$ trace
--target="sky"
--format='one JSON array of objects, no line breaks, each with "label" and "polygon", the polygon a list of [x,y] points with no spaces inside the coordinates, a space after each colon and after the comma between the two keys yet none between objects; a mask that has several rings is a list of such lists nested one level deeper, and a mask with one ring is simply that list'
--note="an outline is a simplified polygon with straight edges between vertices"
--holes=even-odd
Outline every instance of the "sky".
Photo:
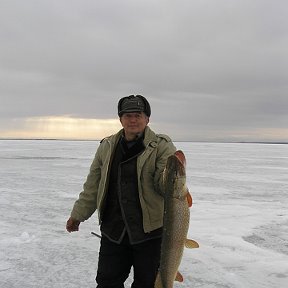
[{"label": "sky", "polygon": [[116,132],[121,128],[117,114],[117,103],[120,98],[132,94],[141,94],[147,98],[151,106],[150,126],[155,132],[167,134],[175,141],[273,141],[288,142],[288,1],[281,0],[137,0],[0,0],[0,138],[38,138],[99,139]]}]

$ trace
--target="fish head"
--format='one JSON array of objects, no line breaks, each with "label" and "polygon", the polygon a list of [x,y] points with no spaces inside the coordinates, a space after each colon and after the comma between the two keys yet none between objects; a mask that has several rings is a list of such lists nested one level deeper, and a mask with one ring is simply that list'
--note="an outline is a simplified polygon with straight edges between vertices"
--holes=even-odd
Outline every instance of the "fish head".
[{"label": "fish head", "polygon": [[179,199],[186,198],[188,191],[186,184],[186,178],[185,163],[179,159],[176,155],[171,155],[167,160],[166,167],[164,173],[164,180],[166,184],[166,191],[170,191],[170,197],[176,198]]}]

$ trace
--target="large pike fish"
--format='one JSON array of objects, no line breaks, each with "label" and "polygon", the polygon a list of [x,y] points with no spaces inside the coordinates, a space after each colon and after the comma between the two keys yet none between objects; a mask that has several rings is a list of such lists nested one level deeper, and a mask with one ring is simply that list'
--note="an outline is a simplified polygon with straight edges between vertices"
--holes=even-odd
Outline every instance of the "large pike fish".
[{"label": "large pike fish", "polygon": [[172,288],[175,280],[182,282],[183,278],[178,269],[182,258],[184,247],[191,248],[198,248],[199,246],[196,241],[187,239],[187,235],[189,227],[190,214],[189,210],[189,206],[192,206],[192,198],[186,186],[186,173],[185,168],[186,164],[186,160],[183,152],[179,150],[173,155],[168,158],[164,174],[165,191],[164,200],[164,217],[160,265],[158,274],[155,283],[155,288]]}]

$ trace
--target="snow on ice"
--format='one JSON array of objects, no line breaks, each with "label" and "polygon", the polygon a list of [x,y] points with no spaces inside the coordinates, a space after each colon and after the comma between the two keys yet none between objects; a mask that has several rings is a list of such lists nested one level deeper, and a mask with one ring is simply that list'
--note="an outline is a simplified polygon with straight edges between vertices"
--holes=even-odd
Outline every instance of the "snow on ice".
[{"label": "snow on ice", "polygon": [[[237,288],[287,288],[288,275],[288,145],[272,144],[245,144],[176,142],[177,147],[183,150],[187,159],[187,182],[194,199],[191,215],[189,238],[199,241],[200,249],[185,250],[180,269],[184,277],[184,283],[175,283],[174,287]],[[99,142],[89,141],[1,140],[0,145],[0,248],[0,288],[31,288],[35,287],[60,288],[95,287],[95,278],[99,245],[99,239],[89,232],[99,232],[96,215],[81,225],[79,232],[70,234],[65,231],[65,225],[73,204],[82,188],[91,162]],[[132,274],[126,282],[126,287],[130,287],[132,280]]]}]

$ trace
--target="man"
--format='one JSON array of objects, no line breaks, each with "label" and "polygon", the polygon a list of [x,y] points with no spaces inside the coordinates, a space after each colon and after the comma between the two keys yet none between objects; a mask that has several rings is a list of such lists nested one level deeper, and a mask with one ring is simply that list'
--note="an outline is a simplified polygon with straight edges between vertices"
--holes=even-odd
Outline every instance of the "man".
[{"label": "man", "polygon": [[168,157],[177,150],[168,136],[154,133],[148,126],[151,110],[150,105],[146,98],[140,95],[131,95],[118,100],[118,114],[123,128],[117,134],[107,137],[101,141],[91,166],[89,174],[78,199],[75,203],[70,217],[66,225],[67,232],[78,231],[80,223],[88,219],[97,209],[102,237],[101,242],[96,280],[99,288],[123,288],[132,266],[134,271],[134,281],[131,288],[153,288],[159,265],[163,219],[163,182],[162,175]]}]

